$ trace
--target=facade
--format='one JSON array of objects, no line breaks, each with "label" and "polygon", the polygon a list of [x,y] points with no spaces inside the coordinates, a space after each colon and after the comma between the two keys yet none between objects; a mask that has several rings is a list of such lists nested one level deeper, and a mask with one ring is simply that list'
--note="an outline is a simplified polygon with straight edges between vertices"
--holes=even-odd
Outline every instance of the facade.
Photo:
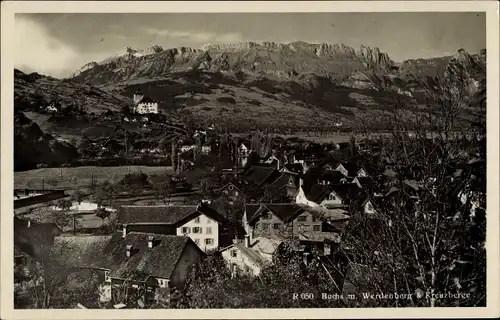
[{"label": "facade", "polygon": [[218,249],[219,245],[219,223],[213,219],[203,214],[201,214],[179,226],[176,230],[176,234],[180,236],[189,236],[194,242],[199,247],[204,251],[209,251]]},{"label": "facade", "polygon": [[118,222],[122,227],[122,232],[125,234],[129,232],[140,232],[169,235],[187,236],[191,238],[193,242],[197,244],[201,250],[206,251],[214,250],[218,249],[221,242],[222,232],[222,226],[226,220],[215,209],[204,203],[196,205],[166,206],[122,206],[118,212]]},{"label": "facade", "polygon": [[69,267],[87,268],[97,272],[100,283],[99,294],[101,302],[123,303],[127,305],[130,301],[126,299],[136,293],[135,298],[138,305],[146,306],[167,297],[172,289],[179,289],[183,287],[191,268],[204,254],[193,242],[189,237],[172,235],[163,235],[135,232],[124,234],[120,232],[112,236],[65,236],[57,237],[51,250],[51,259],[55,259]]},{"label": "facade", "polygon": [[255,238],[251,244],[247,235],[243,241],[234,240],[233,244],[221,250],[221,254],[227,265],[233,275],[239,272],[242,272],[251,276],[258,276],[264,266],[272,264],[272,258],[274,253],[281,243],[281,241],[271,239],[262,237]]},{"label": "facade", "polygon": [[133,100],[134,104],[133,111],[133,113],[140,114],[158,113],[158,102],[153,100],[150,98],[146,96],[139,90],[134,94]]},{"label": "facade", "polygon": [[350,183],[331,185],[315,184],[307,188],[305,188],[302,182],[301,184],[295,200],[297,204],[301,204],[313,207],[319,206],[328,207],[340,207],[348,204],[349,200],[357,195],[361,191],[356,184]]}]

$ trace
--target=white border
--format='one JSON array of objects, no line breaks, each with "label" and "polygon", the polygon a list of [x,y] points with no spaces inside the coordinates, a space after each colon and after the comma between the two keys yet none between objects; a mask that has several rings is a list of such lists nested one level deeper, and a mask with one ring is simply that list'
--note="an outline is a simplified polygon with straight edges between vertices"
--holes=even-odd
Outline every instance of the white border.
[{"label": "white border", "polygon": [[[2,265],[1,272],[1,319],[134,319],[138,318],[157,319],[165,318],[178,319],[188,318],[193,319],[222,318],[226,319],[273,318],[291,319],[320,318],[365,318],[396,317],[414,318],[431,317],[437,318],[450,317],[490,317],[499,316],[499,232],[499,139],[499,105],[498,92],[499,86],[498,3],[494,1],[359,1],[318,2],[314,1],[292,2],[279,1],[225,2],[195,1],[191,2],[105,1],[9,1],[1,3],[1,40],[2,44],[1,67],[2,72],[1,137],[1,196],[2,202],[1,227],[2,235],[1,248]],[[488,136],[487,171],[488,175],[487,188],[487,281],[487,308],[409,308],[393,309],[387,308],[359,309],[265,309],[155,310],[13,310],[13,275],[12,271],[13,239],[13,220],[10,214],[13,210],[12,194],[13,178],[13,55],[10,45],[14,23],[14,13],[43,12],[57,13],[78,12],[119,12],[123,13],[152,12],[412,12],[410,11],[486,12],[487,28],[487,122]]]}]

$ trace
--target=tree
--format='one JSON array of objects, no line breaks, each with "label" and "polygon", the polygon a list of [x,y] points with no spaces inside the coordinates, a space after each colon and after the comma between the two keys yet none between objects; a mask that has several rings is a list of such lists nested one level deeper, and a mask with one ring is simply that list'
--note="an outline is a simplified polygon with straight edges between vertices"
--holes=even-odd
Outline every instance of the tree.
[{"label": "tree", "polygon": [[[351,220],[343,241],[349,249],[343,251],[352,264],[364,265],[366,275],[372,274],[369,282],[355,281],[360,291],[374,289],[378,292],[402,292],[412,295],[412,299],[394,301],[394,306],[425,306],[429,307],[450,306],[485,306],[486,289],[485,228],[486,180],[485,159],[470,163],[469,159],[456,158],[463,147],[460,141],[452,137],[460,115],[464,112],[465,90],[455,81],[452,86],[446,80],[438,80],[433,84],[428,106],[437,109],[437,113],[416,115],[410,120],[397,109],[391,122],[392,130],[392,139],[384,144],[383,158],[389,159],[400,174],[397,184],[400,190],[392,199],[375,204],[377,219],[359,217]],[[470,139],[466,152],[473,150],[480,156],[484,156],[485,145],[480,141]],[[406,193],[405,183],[409,178],[418,191],[418,199]],[[434,295],[446,292],[455,294],[448,299],[440,299]]]},{"label": "tree", "polygon": [[96,216],[102,219],[102,225],[104,225],[104,219],[109,218],[110,216],[110,211],[109,211],[102,207],[98,208],[94,212]]}]

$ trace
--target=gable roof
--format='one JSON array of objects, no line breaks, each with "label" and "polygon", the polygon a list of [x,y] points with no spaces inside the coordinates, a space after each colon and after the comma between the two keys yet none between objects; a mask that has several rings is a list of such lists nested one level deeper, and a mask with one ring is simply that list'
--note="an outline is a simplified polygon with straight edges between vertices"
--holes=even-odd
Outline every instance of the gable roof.
[{"label": "gable roof", "polygon": [[348,171],[348,176],[352,177],[356,176],[359,170],[362,169],[362,168],[353,163],[349,162],[345,162],[340,164],[341,165]]},{"label": "gable roof", "polygon": [[51,262],[55,262],[71,267],[90,267],[94,265],[96,257],[103,253],[104,249],[113,236],[59,236],[54,238],[54,242],[50,252],[50,256]]},{"label": "gable roof", "polygon": [[[192,241],[189,237],[172,235],[164,235],[135,232],[129,232],[124,239],[120,233],[115,234],[105,247],[102,256],[93,266],[111,270],[110,275],[112,277],[123,279],[131,279],[140,281],[144,281],[150,276],[158,277],[168,279],[170,278],[182,253],[188,244],[192,243],[193,247],[200,255],[204,255],[201,251]],[[148,248],[148,236],[154,236],[154,245],[152,249]],[[126,255],[126,248],[127,244],[132,246],[130,259]]]},{"label": "gable roof", "polygon": [[201,214],[205,215],[220,223],[224,221],[224,217],[217,212],[214,208],[204,204],[197,205],[187,205],[169,206],[165,205],[157,206],[122,206],[118,211],[118,224],[177,224],[188,219],[192,219]]},{"label": "gable roof", "polygon": [[260,186],[266,182],[268,182],[273,176],[277,176],[278,172],[274,166],[273,167],[257,166],[252,166],[246,170],[242,175],[242,178],[247,181],[252,182],[259,186]]},{"label": "gable roof", "polygon": [[285,169],[291,172],[299,174],[302,174],[304,170],[303,165],[302,163],[289,163],[291,164],[286,164],[283,169]]},{"label": "gable roof", "polygon": [[268,237],[258,237],[253,239],[255,241],[251,244],[251,248],[257,251],[257,252],[261,252],[266,254],[270,254],[272,255],[277,249],[282,242],[281,240],[266,238]]},{"label": "gable roof", "polygon": [[328,183],[335,184],[339,184],[343,178],[345,180],[345,176],[339,171],[335,170],[327,170],[322,173],[315,178],[320,181],[327,181]]},{"label": "gable roof", "polygon": [[235,248],[243,254],[256,265],[259,267],[263,267],[265,265],[266,261],[257,251],[252,248],[247,247],[241,243],[237,242],[230,245],[225,248],[224,248],[220,251],[225,251],[232,248]]},{"label": "gable roof", "polygon": [[30,227],[24,224],[22,219],[14,220],[14,245],[26,254],[38,260],[42,261],[48,258],[51,248],[53,244],[54,238],[62,233],[62,231],[55,223],[31,223]]},{"label": "gable roof", "polygon": [[322,220],[330,222],[333,221],[347,220],[351,218],[348,214],[347,216],[348,211],[338,208],[334,209],[330,209],[322,207],[313,207],[306,205],[299,205],[307,212],[308,212]]},{"label": "gable roof", "polygon": [[293,179],[293,182],[296,187],[297,181],[297,176],[293,174],[283,172],[274,182],[271,183],[271,187],[272,186],[279,189],[289,186],[290,179]]},{"label": "gable roof", "polygon": [[281,204],[245,204],[245,209],[247,213],[247,219],[248,223],[255,221],[259,217],[261,213],[265,212],[268,210],[275,215],[285,223],[290,221],[294,219],[298,215],[305,211],[299,205],[292,203],[283,203]]},{"label": "gable roof", "polygon": [[145,97],[141,99],[139,103],[154,103],[157,101],[152,100],[150,97],[146,96]]},{"label": "gable roof", "polygon": [[342,199],[347,199],[351,197],[355,197],[360,190],[356,184],[350,183],[344,184],[325,185],[317,184],[313,184],[309,189],[305,188],[304,191],[307,199],[318,204],[325,200],[328,195],[333,192]]}]

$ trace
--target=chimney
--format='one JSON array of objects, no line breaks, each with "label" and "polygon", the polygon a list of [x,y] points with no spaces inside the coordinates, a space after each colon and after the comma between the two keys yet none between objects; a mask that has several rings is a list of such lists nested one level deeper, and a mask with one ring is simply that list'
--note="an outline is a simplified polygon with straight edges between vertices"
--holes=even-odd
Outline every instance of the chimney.
[{"label": "chimney", "polygon": [[132,245],[126,245],[126,257],[128,258],[132,257],[131,256]]},{"label": "chimney", "polygon": [[27,222],[27,227],[30,228],[31,226],[31,222],[29,219]]},{"label": "chimney", "polygon": [[249,235],[245,235],[244,238],[244,243],[245,247],[249,248],[248,247],[250,246],[250,242]]},{"label": "chimney", "polygon": [[123,225],[122,234],[122,238],[125,238],[127,234],[127,224],[125,224]]},{"label": "chimney", "polygon": [[154,248],[153,247],[154,236],[150,235],[149,237],[148,235],[148,248],[150,249]]}]

